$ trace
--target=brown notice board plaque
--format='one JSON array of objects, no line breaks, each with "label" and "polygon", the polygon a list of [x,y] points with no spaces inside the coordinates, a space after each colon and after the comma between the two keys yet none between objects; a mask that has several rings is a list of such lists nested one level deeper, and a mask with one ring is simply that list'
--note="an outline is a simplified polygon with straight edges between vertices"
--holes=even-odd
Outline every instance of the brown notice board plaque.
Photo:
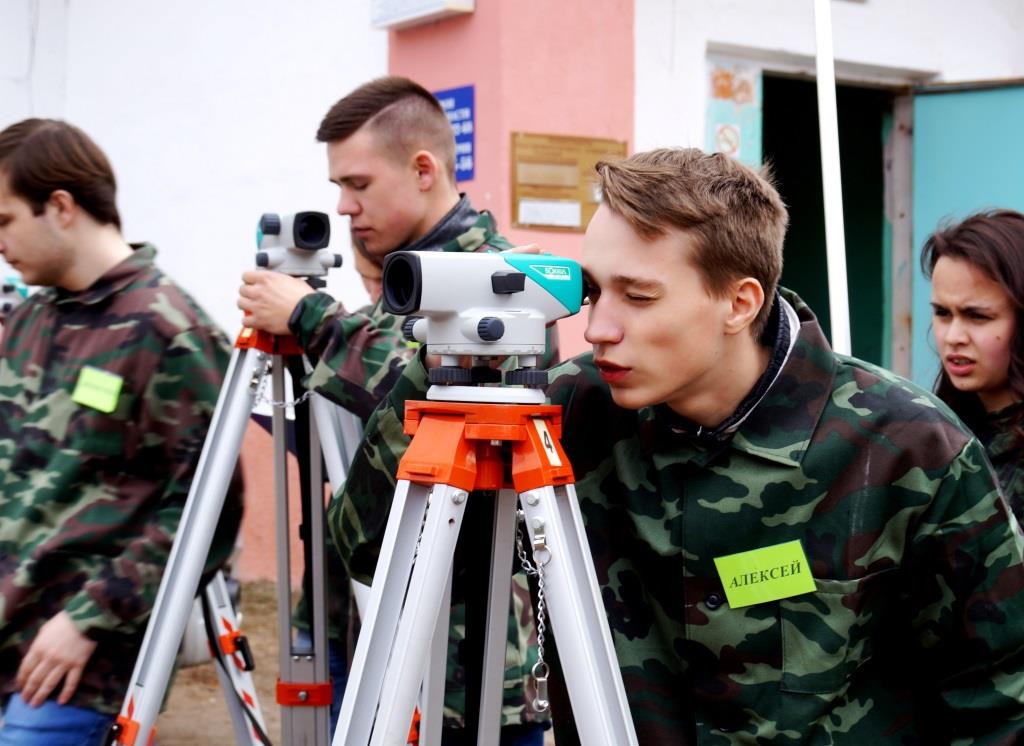
[{"label": "brown notice board plaque", "polygon": [[598,161],[626,157],[627,142],[607,139],[513,132],[511,153],[512,209],[514,227],[577,232],[583,232],[598,205],[599,197],[594,166]]}]

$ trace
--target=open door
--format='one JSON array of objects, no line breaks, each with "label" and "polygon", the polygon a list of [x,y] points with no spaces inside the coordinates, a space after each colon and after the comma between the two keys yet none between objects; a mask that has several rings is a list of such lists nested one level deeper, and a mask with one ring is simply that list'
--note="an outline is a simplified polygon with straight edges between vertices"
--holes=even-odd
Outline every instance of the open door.
[{"label": "open door", "polygon": [[1001,207],[1024,211],[1024,138],[1020,135],[1024,122],[1024,80],[1010,84],[979,84],[915,88],[913,106],[913,204],[912,235],[914,272],[912,286],[912,378],[920,385],[931,388],[940,367],[930,328],[930,287],[920,268],[920,250],[925,240],[944,219],[959,220],[978,210]]}]

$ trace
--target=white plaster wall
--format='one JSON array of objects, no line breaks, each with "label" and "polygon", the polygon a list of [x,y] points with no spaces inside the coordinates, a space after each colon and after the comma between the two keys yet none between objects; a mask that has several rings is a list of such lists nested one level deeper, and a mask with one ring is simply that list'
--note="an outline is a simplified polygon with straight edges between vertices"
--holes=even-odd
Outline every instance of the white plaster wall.
[{"label": "white plaster wall", "polygon": [[[704,115],[707,97],[706,62],[708,49],[738,51],[768,68],[791,69],[802,60],[812,62],[815,54],[813,0],[636,0],[635,30],[636,52],[636,150],[668,145],[704,146]],[[985,80],[1024,77],[1024,4],[1018,0],[872,0],[834,0],[831,4],[837,78],[866,77],[897,80],[928,77],[935,82]]]},{"label": "white plaster wall", "polygon": [[318,209],[333,215],[334,246],[346,256],[346,266],[331,273],[328,290],[355,308],[367,299],[352,265],[346,222],[334,214],[338,189],[327,182],[325,147],[315,141],[316,126],[331,104],[358,84],[387,72],[387,34],[370,28],[368,3],[333,0],[217,0],[0,0],[0,128],[27,116],[60,117],[78,125],[93,136],[110,157],[119,181],[119,203],[127,239],[152,241],[159,247],[158,263],[190,291],[231,335],[239,328],[240,312],[234,307],[241,271],[253,265],[255,226],[261,212]]}]

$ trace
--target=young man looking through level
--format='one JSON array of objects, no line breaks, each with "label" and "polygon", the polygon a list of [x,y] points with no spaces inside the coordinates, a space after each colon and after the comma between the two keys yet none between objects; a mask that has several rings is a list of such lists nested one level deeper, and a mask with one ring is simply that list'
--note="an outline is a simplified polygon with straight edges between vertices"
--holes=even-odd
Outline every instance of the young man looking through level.
[{"label": "young man looking through level", "polygon": [[[582,254],[591,305],[586,335],[594,350],[552,369],[547,394],[564,409],[563,436],[637,733],[643,746],[689,744],[1013,743],[1024,731],[1024,630],[1014,621],[1024,615],[1021,535],[976,440],[931,394],[875,366],[832,352],[811,310],[794,294],[778,287],[787,212],[767,178],[721,154],[708,155],[692,149],[664,149],[597,166],[603,202],[588,227]],[[388,495],[407,440],[401,428],[405,400],[424,398],[426,374],[422,356],[412,362],[369,424],[344,492],[329,506],[328,524],[354,577],[370,577],[383,527],[382,495]],[[554,725],[571,741],[572,713],[556,708]]]}]

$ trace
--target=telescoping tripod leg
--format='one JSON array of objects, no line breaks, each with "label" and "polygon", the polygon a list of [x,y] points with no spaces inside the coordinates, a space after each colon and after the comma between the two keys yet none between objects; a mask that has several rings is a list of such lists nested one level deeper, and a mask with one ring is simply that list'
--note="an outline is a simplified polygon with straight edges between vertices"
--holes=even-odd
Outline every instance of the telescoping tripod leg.
[{"label": "telescoping tripod leg", "polygon": [[[582,742],[593,746],[634,746],[637,741],[578,510],[570,467],[557,441],[560,430],[560,409],[550,406],[427,402],[406,402],[406,433],[415,435],[399,467],[399,480],[372,589],[370,615],[364,622],[334,746],[400,746],[413,711],[416,683],[422,678],[429,640],[437,623],[442,584],[446,581],[467,495],[474,490],[500,490],[495,522],[495,545],[507,542],[510,507],[498,444],[511,443],[513,487],[523,502],[548,602]],[[507,620],[507,587],[489,602],[485,671],[489,679],[500,678],[503,668],[497,661],[499,619]],[[494,743],[498,731],[492,690],[485,685],[477,744]],[[418,542],[418,556],[396,544],[397,537],[412,534]],[[494,560],[492,582],[509,567],[506,559]],[[495,548],[495,555],[512,549]]]},{"label": "telescoping tripod leg", "polygon": [[[276,503],[277,591],[280,676],[277,683],[277,701],[281,706],[282,740],[290,746],[321,746],[329,742],[330,710],[332,691],[328,671],[325,584],[324,486],[321,464],[322,458],[316,415],[309,409],[301,416],[296,407],[296,438],[304,480],[303,500],[306,506],[303,514],[306,569],[309,573],[305,590],[310,611],[310,645],[299,645],[292,635],[291,613],[292,609],[287,468],[287,446],[285,438],[285,414],[283,408],[275,406],[272,417]],[[271,370],[273,400],[279,403],[284,401],[284,358],[275,354]],[[302,374],[296,357],[290,359],[293,376]]]},{"label": "telescoping tripod leg", "polygon": [[237,744],[252,744],[256,746],[269,743],[265,722],[259,704],[251,671],[254,665],[247,639],[241,634],[239,618],[235,611],[223,574],[219,571],[204,589],[202,599],[203,616],[211,649],[215,657],[215,668],[230,714]]},{"label": "telescoping tripod leg", "polygon": [[196,593],[259,384],[267,363],[267,356],[258,349],[236,349],[232,356],[179,525],[131,679],[126,698],[114,729],[114,743],[129,746],[148,744],[152,737],[155,723]]}]

